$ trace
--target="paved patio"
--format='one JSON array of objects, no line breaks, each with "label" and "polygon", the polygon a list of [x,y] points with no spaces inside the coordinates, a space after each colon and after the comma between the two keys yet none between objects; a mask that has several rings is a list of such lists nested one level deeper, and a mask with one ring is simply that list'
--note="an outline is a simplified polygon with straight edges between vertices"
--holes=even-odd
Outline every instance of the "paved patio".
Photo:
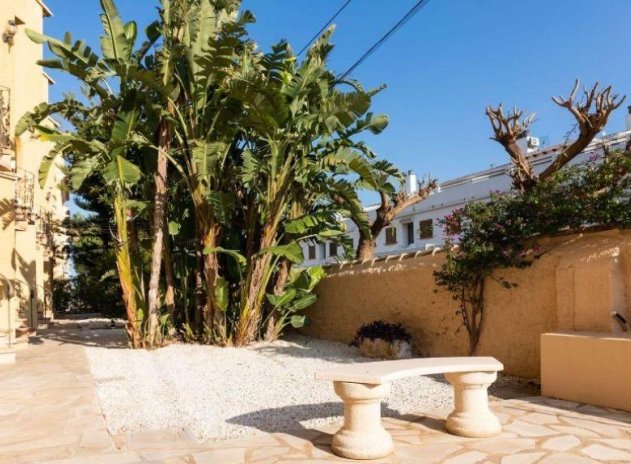
[{"label": "paved patio", "polygon": [[[336,427],[324,430],[301,430],[291,434],[263,434],[258,437],[234,441],[197,443],[184,431],[148,431],[111,436],[107,431],[82,345],[110,343],[101,331],[75,331],[66,329],[45,330],[28,349],[19,352],[17,363],[12,366],[0,366],[0,463],[107,464],[161,463],[168,464],[218,464],[227,463],[270,464],[351,462],[331,455],[329,444]],[[395,438],[396,454],[388,458],[376,461],[380,463],[513,464],[576,464],[600,462],[613,463],[631,463],[631,414],[609,409],[536,397],[519,400],[495,400],[492,407],[504,425],[504,433],[497,438],[484,440],[459,438],[445,433],[442,428],[447,411],[425,411],[418,415],[383,420]]]}]

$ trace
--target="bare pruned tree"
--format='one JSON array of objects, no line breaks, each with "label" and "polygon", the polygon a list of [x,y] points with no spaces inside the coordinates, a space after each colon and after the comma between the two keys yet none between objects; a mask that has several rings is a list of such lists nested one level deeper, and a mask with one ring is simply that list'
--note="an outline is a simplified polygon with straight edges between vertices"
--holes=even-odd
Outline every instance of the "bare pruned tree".
[{"label": "bare pruned tree", "polygon": [[415,193],[409,194],[403,189],[397,192],[390,192],[386,189],[379,189],[380,201],[380,205],[376,211],[376,216],[374,220],[366,226],[366,224],[360,222],[354,215],[352,218],[358,227],[360,234],[359,242],[357,247],[356,256],[357,259],[369,259],[373,257],[377,238],[384,229],[389,226],[396,217],[407,208],[412,206],[426,199],[437,186],[436,179],[429,179],[419,182],[418,189]]},{"label": "bare pruned tree", "polygon": [[576,97],[581,83],[577,79],[574,87],[568,98],[558,97],[552,97],[553,101],[559,106],[567,109],[575,119],[579,134],[573,142],[564,146],[553,162],[539,174],[535,173],[531,162],[517,142],[520,138],[524,136],[534,120],[534,114],[524,118],[522,109],[516,108],[506,114],[501,104],[495,108],[489,106],[486,110],[486,114],[490,121],[494,132],[492,139],[501,144],[509,155],[514,167],[511,174],[514,188],[523,191],[528,189],[540,181],[548,178],[557,172],[583,151],[606,125],[612,112],[621,106],[626,97],[614,94],[611,86],[599,89],[597,82],[589,89],[583,87],[583,97],[577,101]]}]

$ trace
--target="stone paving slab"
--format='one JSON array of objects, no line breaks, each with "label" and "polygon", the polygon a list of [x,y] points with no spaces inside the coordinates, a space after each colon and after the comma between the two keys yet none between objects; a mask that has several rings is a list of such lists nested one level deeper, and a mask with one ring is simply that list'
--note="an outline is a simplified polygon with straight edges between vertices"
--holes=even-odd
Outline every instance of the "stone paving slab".
[{"label": "stone paving slab", "polygon": [[[79,332],[59,333],[51,328],[49,337],[41,336],[26,350],[19,351],[17,363],[11,366],[0,366],[0,464],[149,464],[322,464],[340,462],[356,462],[334,456],[329,446],[338,424],[318,430],[302,430],[292,433],[262,434],[256,437],[229,441],[199,443],[184,431],[147,431],[110,435],[100,408]],[[444,422],[449,410],[426,411],[421,414],[384,419],[384,424],[393,436],[396,450],[391,457],[371,462],[385,464],[535,464],[631,463],[631,413],[547,398],[533,398],[494,401],[491,406],[505,428],[500,436],[490,439],[467,439],[450,435],[444,431]]]}]

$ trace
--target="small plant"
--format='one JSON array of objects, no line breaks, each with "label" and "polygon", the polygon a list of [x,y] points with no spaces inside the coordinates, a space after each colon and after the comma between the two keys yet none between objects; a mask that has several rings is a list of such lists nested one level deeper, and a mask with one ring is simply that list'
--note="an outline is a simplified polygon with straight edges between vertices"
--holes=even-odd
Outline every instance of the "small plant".
[{"label": "small plant", "polygon": [[363,339],[375,340],[380,339],[391,343],[397,341],[404,341],[410,343],[412,338],[411,334],[405,329],[404,329],[400,323],[396,324],[389,323],[382,320],[378,320],[361,326],[350,346],[355,346],[359,347]]}]

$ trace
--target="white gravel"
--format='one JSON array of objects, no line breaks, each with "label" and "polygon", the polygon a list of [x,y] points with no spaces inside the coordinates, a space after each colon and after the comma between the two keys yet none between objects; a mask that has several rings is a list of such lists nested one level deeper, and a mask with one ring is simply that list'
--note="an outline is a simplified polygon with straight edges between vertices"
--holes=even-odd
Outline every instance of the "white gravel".
[{"label": "white gravel", "polygon": [[[247,348],[219,348],[196,345],[173,345],[151,352],[147,351],[86,346],[86,351],[97,386],[98,395],[111,433],[149,429],[187,430],[201,440],[233,438],[256,435],[262,432],[280,432],[320,426],[341,419],[342,405],[333,391],[331,383],[313,380],[315,371],[346,363],[364,362],[368,360],[358,356],[356,349],[339,343],[295,336],[288,340],[262,344]],[[394,382],[391,394],[384,406],[384,416],[394,416],[438,408],[452,408],[452,387],[439,377],[416,377]]]}]

